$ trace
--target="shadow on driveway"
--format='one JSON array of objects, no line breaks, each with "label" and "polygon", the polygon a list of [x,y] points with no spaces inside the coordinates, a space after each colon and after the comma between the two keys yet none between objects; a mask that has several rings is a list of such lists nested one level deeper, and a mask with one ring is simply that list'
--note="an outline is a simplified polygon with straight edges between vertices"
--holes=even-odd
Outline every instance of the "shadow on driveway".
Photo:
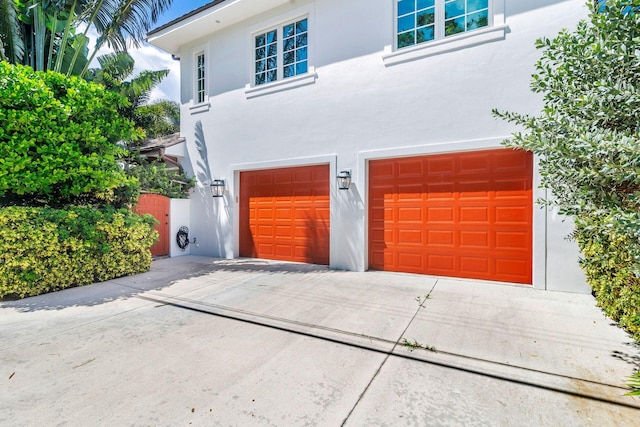
[{"label": "shadow on driveway", "polygon": [[0,301],[0,309],[11,308],[19,312],[29,312],[43,310],[61,310],[71,307],[87,307],[108,303],[116,300],[127,299],[148,291],[159,291],[174,284],[178,281],[201,277],[215,273],[241,273],[284,274],[304,275],[312,273],[316,274],[331,272],[327,266],[261,260],[257,259],[236,259],[232,260],[193,256],[186,256],[178,258],[166,258],[154,260],[149,271],[138,275],[122,277],[103,282],[68,289],[13,301]]}]

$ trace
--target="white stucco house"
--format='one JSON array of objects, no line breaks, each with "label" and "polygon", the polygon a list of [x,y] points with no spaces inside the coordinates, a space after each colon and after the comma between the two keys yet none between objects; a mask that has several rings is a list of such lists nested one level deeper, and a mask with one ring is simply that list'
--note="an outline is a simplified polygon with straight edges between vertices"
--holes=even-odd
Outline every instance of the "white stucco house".
[{"label": "white stucco house", "polygon": [[[530,153],[504,149],[500,143],[516,129],[510,124],[492,117],[491,108],[532,113],[541,110],[541,99],[529,91],[530,77],[539,54],[534,45],[536,38],[555,36],[563,27],[573,28],[589,11],[582,0],[216,0],[149,33],[148,42],[172,54],[181,62],[181,134],[187,142],[171,148],[187,172],[197,177],[198,185],[191,199],[189,225],[196,244],[190,246],[190,254],[226,257],[249,257],[326,264],[332,268],[359,271],[374,269],[522,284],[549,290],[590,292],[577,263],[579,251],[567,238],[571,222],[534,202],[547,194],[539,186],[538,162]],[[224,196],[212,197],[210,184],[224,180]]]}]

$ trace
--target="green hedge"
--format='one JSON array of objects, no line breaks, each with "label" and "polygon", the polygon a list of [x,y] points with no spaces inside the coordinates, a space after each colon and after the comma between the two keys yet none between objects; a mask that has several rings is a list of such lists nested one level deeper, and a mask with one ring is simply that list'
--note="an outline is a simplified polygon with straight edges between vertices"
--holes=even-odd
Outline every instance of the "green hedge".
[{"label": "green hedge", "polygon": [[581,265],[593,290],[598,304],[606,313],[609,317],[616,321],[631,334],[639,342],[640,340],[640,241],[638,234],[640,230],[640,224],[635,213],[631,213],[620,218],[610,214],[603,214],[599,216],[576,216],[576,226],[574,236],[582,252]]},{"label": "green hedge", "polygon": [[154,218],[149,215],[139,216],[126,209],[73,207],[63,210],[47,208],[19,207],[0,208],[0,265],[0,298],[22,298],[147,271],[151,263],[150,247],[157,239],[157,232],[153,230]]}]

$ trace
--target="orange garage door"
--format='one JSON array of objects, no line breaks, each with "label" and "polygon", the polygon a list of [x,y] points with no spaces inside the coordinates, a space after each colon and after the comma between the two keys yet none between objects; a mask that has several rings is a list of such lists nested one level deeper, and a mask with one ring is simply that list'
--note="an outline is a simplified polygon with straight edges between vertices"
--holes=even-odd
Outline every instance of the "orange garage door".
[{"label": "orange garage door", "polygon": [[320,165],[267,170],[240,172],[240,256],[328,265],[329,259],[329,165]]},{"label": "orange garage door", "polygon": [[498,149],[485,151],[370,161],[369,169],[369,264],[372,269],[532,284],[532,154],[524,151]]}]

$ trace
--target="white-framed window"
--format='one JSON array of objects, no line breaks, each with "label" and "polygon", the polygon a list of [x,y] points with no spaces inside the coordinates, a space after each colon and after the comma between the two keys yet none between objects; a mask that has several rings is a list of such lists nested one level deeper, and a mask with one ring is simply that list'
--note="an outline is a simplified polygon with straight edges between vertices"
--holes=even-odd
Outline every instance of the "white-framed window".
[{"label": "white-framed window", "polygon": [[396,48],[401,49],[421,44],[445,39],[458,34],[480,29],[492,25],[491,0],[397,0],[396,15]]},{"label": "white-framed window", "polygon": [[206,62],[205,53],[202,51],[196,53],[194,57],[194,61],[195,77],[194,75],[195,87],[194,100],[196,104],[200,104],[205,102],[206,96]]},{"label": "white-framed window", "polygon": [[257,86],[290,78],[308,73],[309,69],[309,41],[308,34],[309,18],[303,17],[253,34],[253,64],[252,85]]}]

